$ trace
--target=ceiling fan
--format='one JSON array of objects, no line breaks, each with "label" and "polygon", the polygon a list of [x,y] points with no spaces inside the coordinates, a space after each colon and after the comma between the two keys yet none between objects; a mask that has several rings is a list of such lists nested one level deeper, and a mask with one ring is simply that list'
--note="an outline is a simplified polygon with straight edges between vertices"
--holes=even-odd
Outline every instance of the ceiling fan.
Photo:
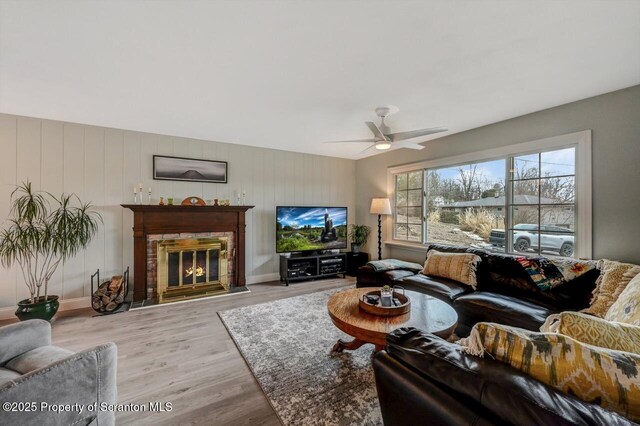
[{"label": "ceiling fan", "polygon": [[361,154],[374,149],[381,150],[387,150],[393,148],[406,148],[420,150],[425,147],[418,143],[406,141],[409,139],[447,131],[447,128],[439,127],[392,133],[390,127],[385,124],[386,117],[399,111],[398,107],[392,106],[376,107],[375,112],[381,119],[381,124],[377,126],[374,122],[368,121],[365,122],[375,137],[369,139],[332,141],[327,141],[322,143],[361,143],[368,142],[373,144],[361,152]]}]

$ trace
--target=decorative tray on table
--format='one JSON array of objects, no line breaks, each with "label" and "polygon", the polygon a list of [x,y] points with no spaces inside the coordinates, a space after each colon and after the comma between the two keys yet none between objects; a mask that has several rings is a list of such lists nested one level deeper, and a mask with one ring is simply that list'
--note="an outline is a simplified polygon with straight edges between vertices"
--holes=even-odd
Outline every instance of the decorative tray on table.
[{"label": "decorative tray on table", "polygon": [[[391,301],[391,306],[382,306],[381,290],[376,290],[365,293],[359,301],[359,307],[368,313],[380,316],[395,316],[405,314],[410,312],[411,301],[405,294],[404,288],[398,286],[394,286]],[[397,289],[403,292],[396,291]]]}]

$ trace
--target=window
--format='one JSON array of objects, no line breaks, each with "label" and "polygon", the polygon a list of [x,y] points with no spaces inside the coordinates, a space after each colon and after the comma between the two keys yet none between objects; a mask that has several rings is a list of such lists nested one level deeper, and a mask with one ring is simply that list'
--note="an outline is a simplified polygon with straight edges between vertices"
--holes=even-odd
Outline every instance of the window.
[{"label": "window", "polygon": [[489,243],[489,236],[492,229],[504,229],[505,219],[502,209],[505,204],[504,184],[505,174],[505,160],[493,160],[495,161],[478,162],[442,168],[427,170],[427,203],[428,209],[427,232],[427,242],[463,245],[480,245]]},{"label": "window", "polygon": [[567,257],[573,256],[575,243],[575,203],[576,199],[575,182],[575,147],[564,149],[511,157],[509,179],[510,194],[508,206],[511,211],[511,225],[507,233],[512,246],[510,250],[514,252],[559,255]]},{"label": "window", "polygon": [[389,191],[393,191],[394,209],[393,239],[416,243],[440,243],[473,246],[501,252],[551,255],[567,257],[591,257],[591,200],[590,131],[586,131],[448,159],[428,161],[416,165],[400,166],[391,169]]},{"label": "window", "polygon": [[423,187],[424,175],[422,170],[395,175],[395,210],[394,235],[396,239],[417,242],[423,242],[423,208],[424,192]]}]

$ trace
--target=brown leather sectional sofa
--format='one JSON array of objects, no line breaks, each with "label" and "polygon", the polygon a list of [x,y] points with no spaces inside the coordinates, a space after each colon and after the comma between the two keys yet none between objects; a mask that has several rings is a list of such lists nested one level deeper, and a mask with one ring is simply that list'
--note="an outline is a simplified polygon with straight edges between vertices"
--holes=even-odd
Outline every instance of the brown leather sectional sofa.
[{"label": "brown leather sectional sofa", "polygon": [[542,291],[533,283],[524,269],[516,260],[516,256],[489,252],[484,250],[455,246],[433,244],[427,248],[444,252],[467,252],[477,254],[482,259],[476,273],[478,283],[475,292],[470,286],[443,278],[427,276],[406,270],[396,270],[384,272],[375,272],[368,264],[359,269],[356,286],[361,287],[397,284],[407,289],[427,294],[444,301],[453,306],[459,317],[456,333],[462,337],[467,335],[475,323],[486,321],[495,322],[537,331],[548,315],[567,310],[578,310],[588,307],[599,271],[594,269],[567,283],[549,291]]},{"label": "brown leather sectional sofa", "polygon": [[[636,424],[622,416],[558,391],[504,364],[495,361],[488,357],[481,358],[463,353],[458,345],[419,330],[410,328],[397,330],[388,336],[388,347],[374,356],[373,366],[382,413],[385,425],[624,425]],[[408,289],[431,295],[452,305],[459,314],[458,335],[465,336],[475,323],[483,321],[496,322],[537,331],[549,314],[566,310],[577,310],[587,307],[599,272],[595,269],[546,293],[533,284],[514,256],[455,246],[433,245],[428,248],[448,252],[473,252],[483,258],[477,272],[478,284],[477,289],[445,279],[402,271],[374,272],[368,265],[359,270],[357,286],[361,287],[396,283]]]}]

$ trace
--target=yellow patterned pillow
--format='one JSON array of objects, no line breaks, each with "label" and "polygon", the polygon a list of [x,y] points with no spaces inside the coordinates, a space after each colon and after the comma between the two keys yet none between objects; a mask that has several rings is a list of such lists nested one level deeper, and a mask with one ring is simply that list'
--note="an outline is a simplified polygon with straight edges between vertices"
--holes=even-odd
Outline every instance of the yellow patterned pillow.
[{"label": "yellow patterned pillow", "polygon": [[498,361],[505,363],[560,391],[619,413],[635,421],[640,421],[640,355],[591,346],[557,333],[540,333],[492,323],[479,323],[474,326],[469,337],[459,341],[465,351],[471,354],[482,356],[486,352]]},{"label": "yellow patterned pillow", "polygon": [[603,318],[609,309],[618,298],[628,284],[634,277],[640,273],[640,266],[608,260],[602,260],[601,274],[597,281],[596,287],[593,292],[593,297],[589,307],[582,311]]},{"label": "yellow patterned pillow", "polygon": [[475,290],[477,284],[476,273],[477,264],[482,260],[479,256],[469,253],[445,253],[434,250],[429,250],[422,274],[436,276],[446,278],[469,285]]},{"label": "yellow patterned pillow", "polygon": [[640,326],[640,273],[632,279],[613,304],[606,313],[605,318],[610,321],[615,321]]},{"label": "yellow patterned pillow", "polygon": [[540,330],[542,332],[555,332],[567,336],[584,343],[604,348],[629,352],[640,354],[640,327],[619,322],[610,321],[582,313],[576,312],[563,312],[559,314],[554,314],[549,316]]}]

